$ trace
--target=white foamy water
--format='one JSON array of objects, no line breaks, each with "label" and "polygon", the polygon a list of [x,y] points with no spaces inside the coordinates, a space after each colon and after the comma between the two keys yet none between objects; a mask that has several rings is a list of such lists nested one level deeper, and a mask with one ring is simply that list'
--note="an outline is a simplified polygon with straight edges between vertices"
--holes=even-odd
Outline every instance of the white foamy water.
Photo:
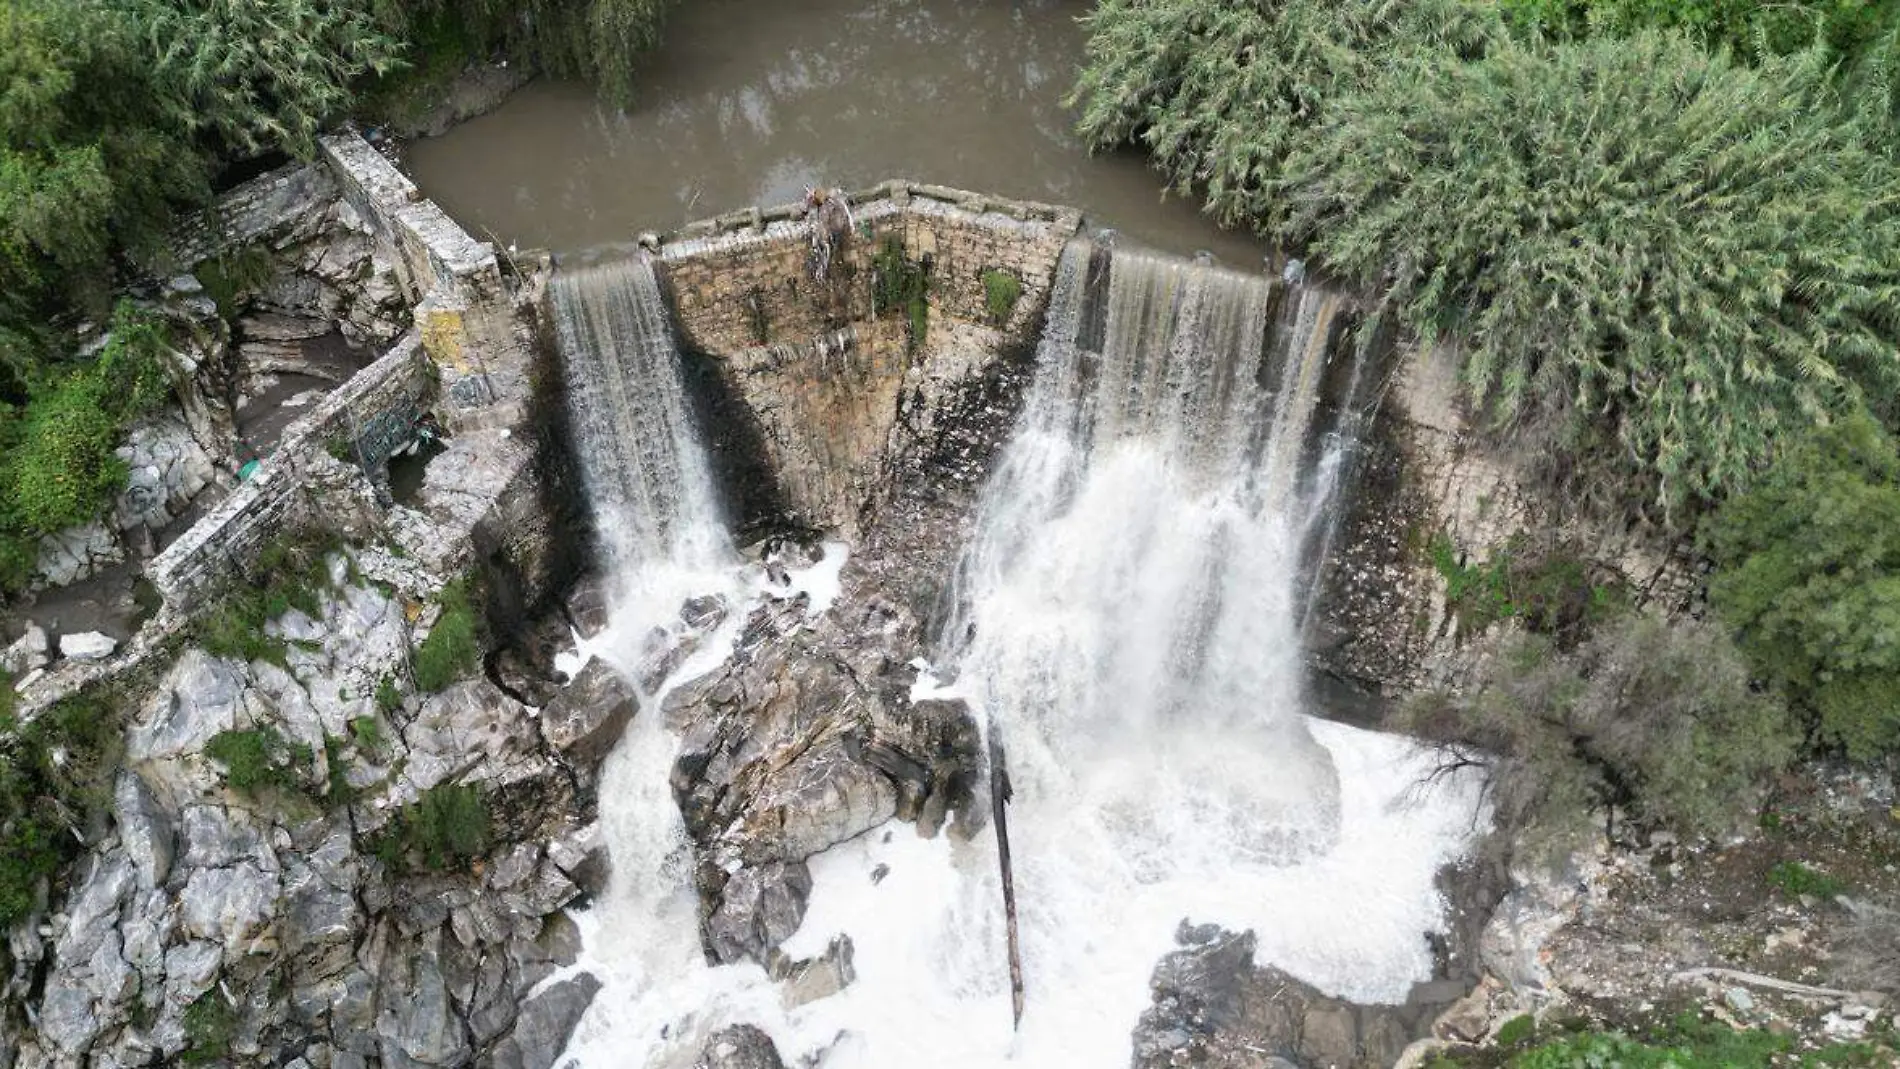
[{"label": "white foamy water", "polygon": [[[1026,411],[986,489],[943,656],[956,682],[921,679],[914,695],[965,696],[1006,751],[1016,797],[1009,813],[1028,1005],[1019,1031],[1013,1028],[995,838],[919,840],[911,826],[895,823],[811,859],[815,886],[803,927],[783,948],[794,957],[818,955],[837,934],[852,937],[857,980],[841,994],[792,1009],[756,965],[707,967],[698,936],[688,848],[667,781],[676,745],[648,704],[606,766],[600,802],[615,867],[608,891],[585,920],[585,967],[606,981],[566,1052],[581,1067],[690,1067],[709,1031],[748,1022],[770,1031],[787,1063],[847,1067],[1125,1066],[1133,1027],[1149,1000],[1147,981],[1182,919],[1256,932],[1259,958],[1335,994],[1363,1001],[1399,1001],[1432,967],[1425,935],[1444,926],[1434,875],[1466,848],[1478,822],[1475,784],[1458,779],[1418,792],[1430,762],[1406,741],[1304,716],[1299,625],[1307,594],[1302,573],[1323,523],[1341,444],[1319,402],[1319,386],[1337,352],[1341,307],[1331,295],[1140,255],[1094,256],[1080,244],[1064,255]],[[589,651],[627,667],[683,595],[719,591],[736,609],[674,680],[715,667],[764,581],[756,570],[671,564],[665,550],[628,556],[637,566],[620,611]],[[800,575],[816,609],[836,597],[843,547],[828,547],[825,561]]]}]

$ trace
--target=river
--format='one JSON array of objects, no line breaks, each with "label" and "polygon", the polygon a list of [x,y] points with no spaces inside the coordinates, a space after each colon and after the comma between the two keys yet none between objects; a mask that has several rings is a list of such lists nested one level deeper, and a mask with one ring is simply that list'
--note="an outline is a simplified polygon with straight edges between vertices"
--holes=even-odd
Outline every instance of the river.
[{"label": "river", "polygon": [[1083,0],[814,0],[793,4],[769,0],[696,0],[678,7],[637,85],[635,105],[624,111],[603,105],[585,84],[543,80],[532,83],[494,112],[405,148],[405,166],[420,188],[475,233],[524,247],[570,252],[750,206],[793,203],[810,184],[858,189],[899,177],[1081,208],[1093,227],[1111,227],[1141,243],[1181,254],[1209,251],[1231,267],[1258,266],[1267,248],[1249,235],[1219,229],[1191,200],[1163,195],[1164,180],[1134,151],[1091,155],[1072,131],[1075,115],[1063,106],[1084,51]]}]

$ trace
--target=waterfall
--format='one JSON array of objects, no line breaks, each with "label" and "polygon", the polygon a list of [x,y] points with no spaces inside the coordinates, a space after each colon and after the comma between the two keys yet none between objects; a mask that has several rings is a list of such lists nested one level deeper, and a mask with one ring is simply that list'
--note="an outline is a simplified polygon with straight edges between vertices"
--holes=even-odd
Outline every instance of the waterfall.
[{"label": "waterfall", "polygon": [[987,489],[960,580],[961,615],[951,624],[964,688],[996,720],[1020,779],[1059,794],[1077,788],[1075,769],[1130,758],[1108,807],[1126,810],[1121,851],[1141,867],[1177,864],[1180,828],[1153,819],[1174,800],[1179,821],[1219,832],[1223,851],[1267,863],[1292,862],[1334,842],[1339,822],[1336,772],[1299,717],[1304,546],[1325,506],[1327,457],[1308,462],[1314,429],[1321,385],[1343,321],[1342,300],[1331,292],[1302,286],[1280,295],[1267,279],[1135,252],[1113,253],[1102,285],[1102,253],[1078,242],[1063,256],[1024,417]]},{"label": "waterfall", "polygon": [[706,455],[693,423],[666,306],[649,263],[631,258],[561,272],[552,280],[551,301],[572,423],[573,440],[593,513],[601,570],[617,584],[610,594],[618,612],[636,605],[655,622],[676,610],[681,599],[694,593],[690,579],[721,569],[731,556]]},{"label": "waterfall", "polygon": [[[805,1004],[756,965],[708,967],[699,947],[689,853],[666,784],[673,742],[647,704],[604,770],[601,811],[614,862],[608,893],[585,917],[586,966],[607,982],[565,1055],[586,1068],[689,1065],[706,1030],[737,1020],[767,1028],[787,1062],[839,1069],[1042,1069],[1127,1064],[1130,1030],[1150,1000],[1149,977],[1183,919],[1255,931],[1258,958],[1334,994],[1362,1001],[1398,1001],[1432,970],[1425,933],[1445,926],[1435,875],[1465,848],[1475,823],[1476,785],[1454,779],[1423,801],[1410,791],[1430,762],[1404,741],[1302,716],[1300,622],[1355,416],[1333,399],[1364,378],[1365,347],[1347,344],[1351,309],[1333,293],[1077,241],[1061,257],[1026,406],[981,496],[976,533],[960,564],[939,662],[957,673],[949,688],[925,675],[912,696],[962,696],[1006,746],[1016,793],[1009,814],[1029,1005],[1013,1028],[995,845],[988,835],[926,839],[899,822],[809,858],[814,890],[801,928],[780,947],[789,961],[814,957],[849,935],[857,978],[841,992]],[[662,307],[648,269],[633,263],[558,278],[554,291],[582,461],[607,554],[637,591],[686,572],[742,604],[681,393]],[[593,650],[621,664],[665,599],[643,594]],[[687,678],[724,656],[744,614],[738,612],[675,677]]]}]

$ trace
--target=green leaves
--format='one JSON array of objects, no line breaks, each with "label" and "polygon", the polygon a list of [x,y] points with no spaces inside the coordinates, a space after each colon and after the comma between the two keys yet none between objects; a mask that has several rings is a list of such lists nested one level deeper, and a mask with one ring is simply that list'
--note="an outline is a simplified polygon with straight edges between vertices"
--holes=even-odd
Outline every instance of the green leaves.
[{"label": "green leaves", "polygon": [[1705,541],[1718,566],[1710,585],[1711,603],[1737,633],[1757,672],[1786,692],[1820,742],[1860,759],[1900,750],[1900,453],[1893,439],[1864,413],[1852,415],[1796,441],[1755,486],[1727,502],[1707,523]]}]

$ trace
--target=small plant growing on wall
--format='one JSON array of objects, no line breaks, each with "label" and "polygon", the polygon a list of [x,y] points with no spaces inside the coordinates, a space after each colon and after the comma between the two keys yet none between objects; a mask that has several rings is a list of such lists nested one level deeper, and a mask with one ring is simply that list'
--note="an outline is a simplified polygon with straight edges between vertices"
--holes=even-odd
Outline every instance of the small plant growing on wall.
[{"label": "small plant growing on wall", "polygon": [[981,277],[984,289],[988,314],[993,325],[999,327],[1005,323],[1020,297],[1022,288],[1020,279],[1013,273],[1005,270],[992,268],[984,271]]},{"label": "small plant growing on wall", "polygon": [[744,302],[754,343],[758,345],[766,345],[769,339],[769,332],[763,291],[758,287],[753,287],[746,292]]},{"label": "small plant growing on wall", "polygon": [[910,323],[908,347],[913,353],[924,343],[928,326],[928,303],[929,261],[912,261],[907,258],[901,241],[894,236],[887,236],[873,260],[873,316],[879,316],[902,308]]}]

